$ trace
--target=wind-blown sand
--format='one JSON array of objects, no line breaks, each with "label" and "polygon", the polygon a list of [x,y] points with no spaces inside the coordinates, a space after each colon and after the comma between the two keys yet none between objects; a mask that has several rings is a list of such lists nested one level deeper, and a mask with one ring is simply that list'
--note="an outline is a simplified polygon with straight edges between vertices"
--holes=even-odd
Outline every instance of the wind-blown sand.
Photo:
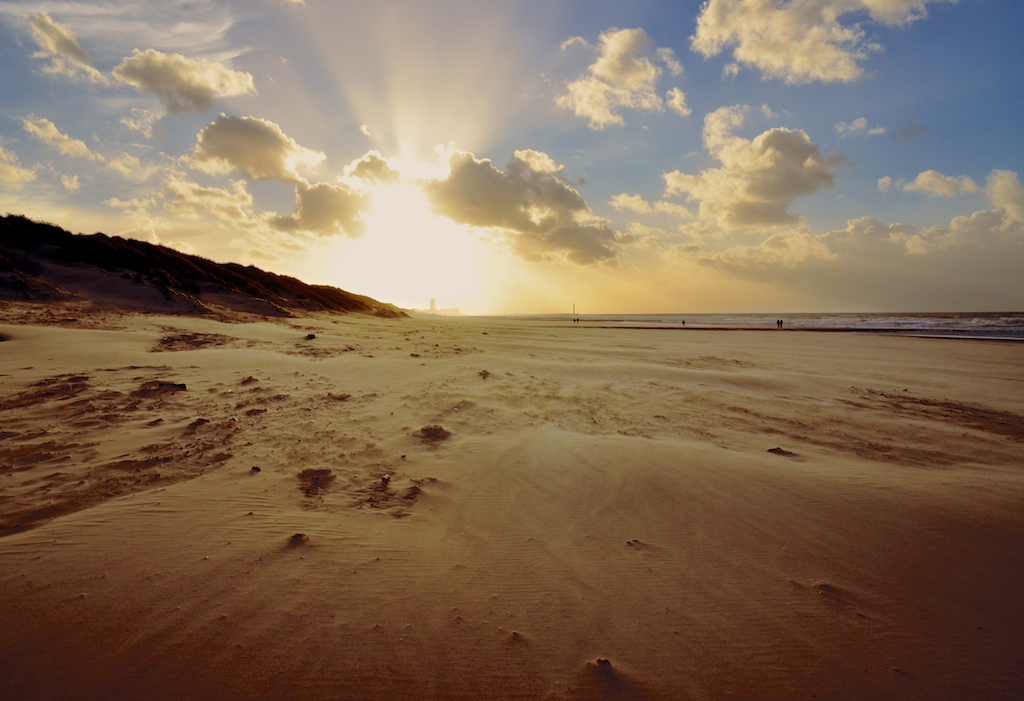
[{"label": "wind-blown sand", "polygon": [[0,323],[0,625],[0,699],[1020,699],[1024,681],[1024,345],[846,334],[592,329],[510,319],[321,317],[245,324],[109,313],[62,324]]}]

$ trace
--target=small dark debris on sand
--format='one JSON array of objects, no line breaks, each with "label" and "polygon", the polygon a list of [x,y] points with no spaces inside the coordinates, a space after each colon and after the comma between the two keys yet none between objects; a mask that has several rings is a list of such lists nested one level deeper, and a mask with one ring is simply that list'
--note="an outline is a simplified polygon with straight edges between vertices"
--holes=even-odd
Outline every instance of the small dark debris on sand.
[{"label": "small dark debris on sand", "polygon": [[769,448],[767,452],[787,457],[796,457],[796,454],[781,448],[782,447],[777,447],[770,449]]},{"label": "small dark debris on sand", "polygon": [[153,349],[153,352],[192,350],[211,346],[218,346],[227,344],[235,339],[221,334],[197,333],[183,333],[165,337],[160,340]]},{"label": "small dark debris on sand", "polygon": [[306,337],[306,340],[314,340],[316,337],[316,335],[312,333],[308,333]]},{"label": "small dark debris on sand", "polygon": [[480,377],[485,380],[489,377],[491,373],[487,370],[486,369],[479,372]]},{"label": "small dark debris on sand", "polygon": [[146,381],[139,388],[131,393],[131,396],[138,397],[146,397],[158,394],[183,391],[187,390],[186,384],[160,381]]},{"label": "small dark debris on sand", "polygon": [[244,386],[253,384],[259,382],[259,380],[253,376],[250,375],[241,381],[240,384]]},{"label": "small dark debris on sand", "polygon": [[188,425],[188,430],[194,430],[200,426],[210,423],[210,420],[203,417],[200,417]]},{"label": "small dark debris on sand", "polygon": [[296,533],[288,539],[289,545],[294,547],[302,545],[308,541],[308,536],[303,533]]},{"label": "small dark debris on sand", "polygon": [[253,466],[250,471],[254,473],[262,471],[260,470],[262,469],[258,466]]},{"label": "small dark debris on sand", "polygon": [[319,494],[321,490],[326,490],[329,484],[334,481],[335,477],[329,469],[305,469],[297,475],[300,482],[300,489],[308,496],[315,496]]},{"label": "small dark debris on sand", "polygon": [[62,400],[72,398],[89,388],[89,376],[79,375],[63,375],[42,380],[32,385],[32,389],[19,393],[0,402],[0,410],[21,408],[52,400]]},{"label": "small dark debris on sand", "polygon": [[414,434],[426,443],[436,443],[447,439],[453,434],[439,425],[426,425]]}]

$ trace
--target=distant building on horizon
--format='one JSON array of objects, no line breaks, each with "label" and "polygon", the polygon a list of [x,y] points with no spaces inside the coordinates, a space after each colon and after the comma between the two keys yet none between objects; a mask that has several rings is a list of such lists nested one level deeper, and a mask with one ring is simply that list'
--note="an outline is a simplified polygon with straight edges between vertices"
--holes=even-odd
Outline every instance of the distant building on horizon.
[{"label": "distant building on horizon", "polygon": [[429,309],[412,309],[411,311],[424,314],[448,316],[459,316],[460,312],[459,308],[450,308],[438,309],[436,306],[436,298],[430,298],[430,304]]}]

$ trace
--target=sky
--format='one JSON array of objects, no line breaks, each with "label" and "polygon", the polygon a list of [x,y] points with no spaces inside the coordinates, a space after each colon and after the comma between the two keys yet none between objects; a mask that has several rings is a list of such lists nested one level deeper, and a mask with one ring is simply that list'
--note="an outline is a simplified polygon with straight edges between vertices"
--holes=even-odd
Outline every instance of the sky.
[{"label": "sky", "polygon": [[880,311],[1021,311],[1024,303],[1024,3],[1001,0],[508,0],[502,2],[403,0],[0,1],[0,213],[21,214],[81,233],[101,232],[148,241],[221,262],[240,262],[411,308],[459,308],[464,313],[662,313]]}]

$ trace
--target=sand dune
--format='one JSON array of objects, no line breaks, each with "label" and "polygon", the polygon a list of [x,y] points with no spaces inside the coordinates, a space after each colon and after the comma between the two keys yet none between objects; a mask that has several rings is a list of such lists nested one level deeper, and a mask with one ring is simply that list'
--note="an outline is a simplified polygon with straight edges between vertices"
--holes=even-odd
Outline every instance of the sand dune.
[{"label": "sand dune", "polygon": [[[1024,345],[839,334],[591,329],[515,320],[314,316],[257,323],[107,313],[66,324],[0,323],[0,680],[2,699],[1017,699],[1024,688],[1024,553]],[[7,306],[3,318],[39,322],[25,307]]]}]

